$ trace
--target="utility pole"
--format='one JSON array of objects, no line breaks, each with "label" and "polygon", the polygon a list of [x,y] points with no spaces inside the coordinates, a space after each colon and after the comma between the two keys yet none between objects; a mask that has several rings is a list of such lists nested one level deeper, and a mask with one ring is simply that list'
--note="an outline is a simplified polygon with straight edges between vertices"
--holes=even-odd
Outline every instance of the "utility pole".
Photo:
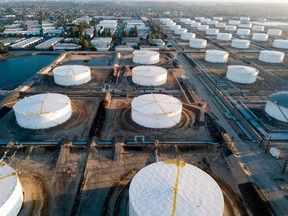
[{"label": "utility pole", "polygon": [[286,159],[284,163],[284,168],[283,166],[282,174],[286,173],[285,172],[288,161],[288,159]]},{"label": "utility pole", "polygon": [[265,155],[267,153],[270,146],[271,136],[269,136],[269,139],[268,139],[265,151]]}]

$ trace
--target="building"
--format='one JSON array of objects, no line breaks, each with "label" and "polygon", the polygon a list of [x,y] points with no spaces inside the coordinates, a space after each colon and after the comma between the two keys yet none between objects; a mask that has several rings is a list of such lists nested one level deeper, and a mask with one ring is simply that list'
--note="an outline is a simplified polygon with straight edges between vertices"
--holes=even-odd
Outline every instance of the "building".
[{"label": "building", "polygon": [[98,38],[94,38],[91,42],[92,45],[96,47],[98,51],[108,51],[108,50],[110,47],[111,41],[112,43],[112,38],[110,37],[96,37]]}]

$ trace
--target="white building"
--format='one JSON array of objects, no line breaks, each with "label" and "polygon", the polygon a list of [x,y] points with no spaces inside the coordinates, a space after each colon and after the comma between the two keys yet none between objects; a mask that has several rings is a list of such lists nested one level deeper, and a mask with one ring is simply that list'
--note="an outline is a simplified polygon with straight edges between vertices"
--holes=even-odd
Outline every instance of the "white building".
[{"label": "white building", "polygon": [[94,38],[91,42],[92,45],[96,47],[98,51],[108,51],[108,50],[110,47],[111,41],[112,43],[112,38],[110,37],[97,37],[99,38]]}]

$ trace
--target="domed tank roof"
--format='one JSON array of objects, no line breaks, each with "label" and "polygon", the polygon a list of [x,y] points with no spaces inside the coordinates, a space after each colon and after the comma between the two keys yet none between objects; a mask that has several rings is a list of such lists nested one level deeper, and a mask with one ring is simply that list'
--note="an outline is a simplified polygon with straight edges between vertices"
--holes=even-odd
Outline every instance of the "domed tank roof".
[{"label": "domed tank roof", "polygon": [[280,106],[282,106],[288,108],[288,91],[282,91],[284,92],[279,92],[271,95],[268,97],[270,101]]}]

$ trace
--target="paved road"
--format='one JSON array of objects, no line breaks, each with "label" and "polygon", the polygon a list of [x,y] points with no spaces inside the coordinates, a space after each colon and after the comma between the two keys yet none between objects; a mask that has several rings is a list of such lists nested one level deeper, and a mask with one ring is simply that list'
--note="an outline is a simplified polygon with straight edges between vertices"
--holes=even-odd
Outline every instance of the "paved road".
[{"label": "paved road", "polygon": [[233,139],[239,161],[247,169],[251,176],[247,176],[250,181],[256,183],[266,197],[270,202],[277,215],[288,215],[288,200],[284,196],[286,195],[281,191],[279,190],[275,182],[269,177],[272,176],[277,177],[281,176],[281,168],[277,162],[272,158],[268,155],[265,155],[262,150],[252,146],[247,143],[243,142],[224,116],[223,114],[215,104],[204,85],[199,81],[192,69],[188,64],[181,53],[182,51],[174,42],[172,38],[169,39],[170,44],[176,49],[177,53],[177,59],[182,66],[189,78],[191,83],[193,84],[202,97],[210,107],[213,112],[217,117],[219,119],[219,123]]}]

